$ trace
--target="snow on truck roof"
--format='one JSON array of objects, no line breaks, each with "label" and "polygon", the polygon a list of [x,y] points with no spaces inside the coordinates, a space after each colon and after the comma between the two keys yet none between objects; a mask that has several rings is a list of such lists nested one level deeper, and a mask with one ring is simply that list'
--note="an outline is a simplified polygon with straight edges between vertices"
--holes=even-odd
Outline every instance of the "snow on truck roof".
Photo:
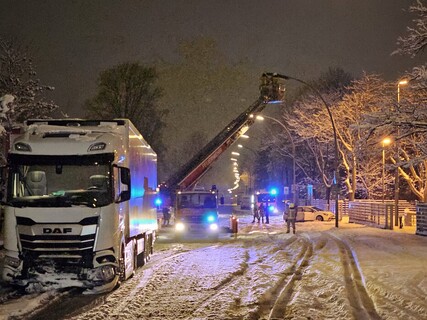
[{"label": "snow on truck roof", "polygon": [[[32,155],[41,154],[49,155],[64,154],[86,154],[89,152],[114,152],[118,149],[122,149],[126,145],[141,148],[145,148],[145,155],[157,156],[148,143],[138,131],[129,119],[104,120],[66,119],[53,120],[49,119],[36,119],[26,121],[24,127],[14,134],[11,140],[11,153],[27,153],[29,148]],[[105,147],[99,149],[102,143]],[[100,145],[91,145],[96,143]]]},{"label": "snow on truck roof", "polygon": [[73,118],[75,119],[30,119],[25,122],[27,126],[34,124],[54,125],[71,127],[90,126],[105,126],[124,125],[125,123],[130,121],[125,119],[105,120],[97,120],[79,119]]},{"label": "snow on truck roof", "polygon": [[30,120],[26,122],[25,131],[31,134],[35,134],[51,132],[59,132],[82,133],[91,133],[95,131],[102,132],[106,132],[118,127],[120,125],[124,125],[124,121],[103,121],[83,120],[79,120],[75,119],[73,120],[49,120],[45,121],[41,120]]}]

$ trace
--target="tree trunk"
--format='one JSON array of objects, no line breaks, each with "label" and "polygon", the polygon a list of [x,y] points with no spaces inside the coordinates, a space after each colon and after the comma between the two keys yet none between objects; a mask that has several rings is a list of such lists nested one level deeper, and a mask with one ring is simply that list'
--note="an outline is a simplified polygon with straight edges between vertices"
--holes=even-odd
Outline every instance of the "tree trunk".
[{"label": "tree trunk", "polygon": [[356,184],[357,174],[356,170],[357,166],[357,162],[356,157],[353,153],[352,160],[352,178],[351,185],[352,183],[351,189],[352,187],[352,191],[349,195],[349,199],[350,201],[354,201],[355,199],[355,195],[357,183]]}]

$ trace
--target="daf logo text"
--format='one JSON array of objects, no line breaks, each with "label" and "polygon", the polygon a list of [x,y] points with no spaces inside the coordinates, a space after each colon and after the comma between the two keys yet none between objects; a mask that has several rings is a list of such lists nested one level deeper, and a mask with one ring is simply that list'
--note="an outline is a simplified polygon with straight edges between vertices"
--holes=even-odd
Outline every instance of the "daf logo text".
[{"label": "daf logo text", "polygon": [[46,234],[63,234],[70,233],[72,232],[72,228],[67,227],[65,228],[43,228],[43,233]]}]

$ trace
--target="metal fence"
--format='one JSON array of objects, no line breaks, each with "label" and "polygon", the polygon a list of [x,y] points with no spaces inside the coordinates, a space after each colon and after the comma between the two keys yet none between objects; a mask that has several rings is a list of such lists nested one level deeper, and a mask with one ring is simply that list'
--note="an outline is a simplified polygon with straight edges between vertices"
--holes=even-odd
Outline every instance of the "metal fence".
[{"label": "metal fence", "polygon": [[[393,229],[397,224],[397,220],[395,212],[395,200],[385,200],[384,202],[381,200],[357,200],[353,201],[343,200],[339,200],[338,203],[340,221],[343,216],[349,216],[349,223],[357,223],[385,229]],[[427,204],[421,209],[419,215],[416,206],[417,205],[404,200],[400,200],[398,206],[398,211],[404,214],[404,226],[418,226],[420,222],[418,216],[427,223]],[[335,213],[336,204],[334,199],[329,204],[326,200],[318,199],[312,199],[311,204],[324,210],[328,210]],[[427,224],[426,224],[423,230],[427,233]]]},{"label": "metal fence", "polygon": [[419,235],[427,236],[427,203],[418,203],[416,209],[416,234]]}]

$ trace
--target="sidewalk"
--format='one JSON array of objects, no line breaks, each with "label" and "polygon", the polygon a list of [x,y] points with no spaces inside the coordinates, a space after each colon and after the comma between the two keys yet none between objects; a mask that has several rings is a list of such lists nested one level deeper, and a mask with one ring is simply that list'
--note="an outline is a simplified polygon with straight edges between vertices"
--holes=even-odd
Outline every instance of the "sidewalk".
[{"label": "sidewalk", "polygon": [[[395,226],[393,223],[393,229],[390,229],[378,228],[384,230],[388,230],[401,233],[412,234],[416,235],[416,226],[405,226],[405,224],[401,230],[399,227],[400,226]],[[349,223],[349,216],[347,215],[345,215],[339,223],[350,224],[359,224],[357,223]],[[359,225],[363,225],[365,224],[361,224]],[[368,226],[371,227],[373,226]]]}]

